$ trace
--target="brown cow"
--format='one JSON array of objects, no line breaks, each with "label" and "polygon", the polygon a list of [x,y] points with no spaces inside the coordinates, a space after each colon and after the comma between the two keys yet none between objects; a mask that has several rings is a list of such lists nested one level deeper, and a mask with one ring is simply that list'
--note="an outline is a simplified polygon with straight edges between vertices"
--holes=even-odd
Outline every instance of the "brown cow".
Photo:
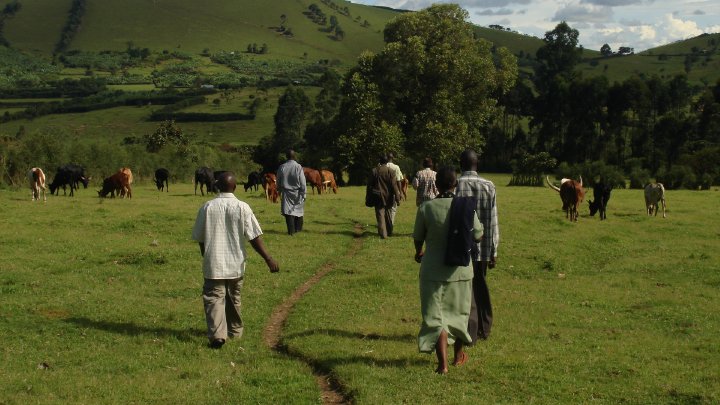
[{"label": "brown cow", "polygon": [[309,184],[314,194],[316,187],[319,195],[322,191],[323,181],[321,173],[316,169],[311,168],[307,167],[303,167],[303,171],[306,179],[307,184]]},{"label": "brown cow", "polygon": [[122,189],[120,195],[124,198],[129,189],[133,182],[133,175],[131,169],[127,167],[123,167],[119,169],[119,172],[124,173],[128,176],[128,188],[126,189]]},{"label": "brown cow", "polygon": [[404,175],[403,179],[399,182],[399,186],[401,194],[400,197],[403,200],[407,201],[407,196],[408,186],[410,182],[408,177],[406,176],[408,175]]},{"label": "brown cow", "polygon": [[46,178],[44,173],[41,168],[32,168],[28,173],[28,179],[30,183],[30,187],[32,192],[32,201],[40,200],[40,193],[42,193],[43,200],[47,202],[46,193],[45,195],[46,187]]},{"label": "brown cow", "polygon": [[104,178],[102,189],[98,191],[99,197],[104,198],[109,194],[111,194],[111,198],[114,198],[116,192],[124,197],[126,194],[128,198],[132,198],[132,192],[129,180],[129,176],[125,173],[120,171],[105,179]]},{"label": "brown cow", "polygon": [[334,194],[337,194],[338,187],[336,183],[334,175],[331,171],[327,170],[321,170],[321,174],[323,178],[323,188],[326,193],[328,187],[332,188]]},{"label": "brown cow", "polygon": [[572,221],[577,221],[578,215],[578,209],[584,198],[584,191],[581,175],[578,183],[574,180],[566,178],[562,178],[560,187],[555,186],[550,182],[548,177],[546,175],[546,180],[549,186],[556,191],[559,192],[563,205],[563,209],[566,213],[566,218],[568,218]]},{"label": "brown cow", "polygon": [[277,204],[279,196],[277,186],[277,179],[275,173],[266,173],[264,176],[265,184],[264,184],[266,199],[271,201]]}]

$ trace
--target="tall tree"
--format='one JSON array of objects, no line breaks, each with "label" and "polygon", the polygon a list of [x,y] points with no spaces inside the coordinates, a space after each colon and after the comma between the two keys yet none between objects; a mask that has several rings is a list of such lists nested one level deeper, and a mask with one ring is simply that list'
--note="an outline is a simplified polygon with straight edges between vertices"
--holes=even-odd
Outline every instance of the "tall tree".
[{"label": "tall tree", "polygon": [[262,139],[252,158],[266,170],[275,170],[281,158],[283,152],[289,148],[300,149],[304,146],[304,131],[307,119],[312,109],[312,105],[310,100],[301,88],[289,85],[278,101],[278,105],[274,120],[275,129],[272,135]]},{"label": "tall tree", "polygon": [[536,88],[539,94],[536,103],[536,114],[530,124],[538,131],[538,151],[550,151],[556,157],[560,157],[563,153],[566,143],[572,142],[571,135],[567,132],[570,120],[570,88],[577,75],[575,68],[580,61],[583,49],[578,46],[579,32],[563,21],[551,31],[546,32],[544,39],[544,44],[536,53],[537,62],[534,80]]},{"label": "tall tree", "polygon": [[[419,12],[402,14],[387,24],[384,33],[386,45],[378,55],[366,54],[356,69],[348,76],[346,89],[356,90],[352,83],[363,83],[359,90],[370,92],[367,97],[358,97],[345,93],[348,100],[342,112],[362,109],[376,116],[372,119],[377,123],[385,122],[389,128],[400,128],[404,149],[410,156],[417,157],[432,153],[438,162],[455,160],[460,152],[470,146],[482,149],[485,139],[483,128],[491,115],[496,113],[497,98],[512,88],[517,76],[516,58],[504,48],[499,48],[493,56],[489,42],[474,39],[472,27],[467,21],[468,13],[457,5],[444,4],[432,6]],[[354,103],[376,100],[380,104],[377,109],[369,109]],[[349,125],[348,133],[358,133],[360,122]]]}]

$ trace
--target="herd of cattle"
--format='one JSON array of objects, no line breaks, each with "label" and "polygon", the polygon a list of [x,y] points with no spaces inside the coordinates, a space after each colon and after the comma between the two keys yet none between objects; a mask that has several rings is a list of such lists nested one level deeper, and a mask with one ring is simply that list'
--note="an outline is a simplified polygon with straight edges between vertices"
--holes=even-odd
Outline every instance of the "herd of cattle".
[{"label": "herd of cattle", "polygon": [[[546,177],[547,184],[553,189],[559,193],[562,203],[562,207],[570,221],[577,221],[578,215],[578,209],[584,199],[585,194],[581,175],[578,181],[567,178],[562,178],[560,188],[551,183],[548,177]],[[656,214],[662,205],[663,214],[663,218],[666,218],[666,211],[665,192],[663,184],[659,183],[649,183],[644,189],[645,204],[648,215]],[[593,192],[595,200],[588,200],[590,213],[590,216],[594,216],[598,211],[601,220],[606,219],[606,213],[607,205],[611,195],[612,185],[599,181],[593,187]]]},{"label": "herd of cattle", "polygon": [[[579,208],[585,198],[582,177],[577,180],[563,178],[559,187],[551,183],[548,177],[546,177],[547,184],[561,196],[562,208],[570,221],[577,221]],[[59,189],[63,188],[63,194],[67,196],[67,187],[70,187],[70,197],[81,183],[86,189],[91,178],[85,175],[84,167],[74,164],[68,164],[57,168],[53,181],[48,186],[51,193],[59,195]],[[98,192],[99,197],[115,196],[132,198],[133,175],[130,168],[124,167],[114,174],[104,179],[101,188]],[[338,187],[334,175],[331,171],[303,167],[306,181],[313,193],[321,194],[330,190],[337,195]],[[244,184],[245,191],[253,189],[257,192],[259,185],[264,188],[266,199],[274,203],[278,201],[277,177],[274,173],[251,172]],[[645,187],[644,192],[647,214],[656,216],[661,206],[664,217],[666,217],[665,189],[661,183],[651,183]],[[599,212],[600,220],[606,219],[606,209],[613,187],[600,181],[593,186],[594,200],[588,200],[590,217]],[[216,171],[208,167],[200,167],[195,172],[194,181],[195,195],[199,186],[201,195],[212,192],[217,193],[215,182],[224,171]],[[44,172],[39,168],[32,168],[28,173],[33,202],[42,198],[46,201],[46,180]],[[154,180],[158,190],[169,192],[169,171],[163,167],[155,171]],[[407,199],[407,186],[409,181],[406,177],[402,183],[403,199]]]},{"label": "herd of cattle", "polygon": [[[262,174],[258,172],[251,172],[248,176],[247,180],[244,184],[245,191],[253,189],[257,191],[259,186],[262,186],[265,192],[266,199],[274,203],[278,202],[279,194],[277,186],[277,179],[275,174],[270,172]],[[338,187],[334,175],[331,171],[325,170],[319,170],[307,167],[303,168],[306,181],[314,194],[316,190],[319,195],[331,189],[337,195]],[[202,196],[210,192],[218,192],[214,185],[221,174],[225,172],[224,170],[216,171],[208,167],[202,167],[195,170],[194,185],[196,195],[199,187]],[[158,175],[156,171],[156,183]]]}]

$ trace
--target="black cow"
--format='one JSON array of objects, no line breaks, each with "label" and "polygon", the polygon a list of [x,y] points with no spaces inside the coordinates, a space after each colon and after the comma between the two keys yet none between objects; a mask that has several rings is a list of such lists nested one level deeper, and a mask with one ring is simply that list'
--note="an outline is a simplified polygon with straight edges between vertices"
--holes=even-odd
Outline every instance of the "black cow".
[{"label": "black cow", "polygon": [[66,195],[66,186],[70,186],[70,196],[74,196],[74,190],[79,189],[79,185],[81,182],[86,189],[89,182],[89,178],[85,176],[84,169],[82,166],[74,164],[67,164],[63,166],[58,167],[53,181],[49,186],[51,193],[59,195],[59,188],[62,187],[65,195]]},{"label": "black cow", "polygon": [[155,172],[155,182],[158,190],[161,191],[165,190],[165,191],[169,192],[169,184],[168,180],[170,175],[168,170],[164,168],[158,168]]},{"label": "black cow", "polygon": [[246,192],[250,189],[254,188],[255,191],[258,191],[258,186],[264,185],[263,184],[263,177],[260,173],[256,172],[252,172],[248,175],[248,179],[247,181],[244,185],[245,192]]},{"label": "black cow", "polygon": [[201,196],[202,194],[204,197],[203,186],[205,186],[205,192],[209,193],[214,190],[214,180],[213,169],[206,167],[200,167],[195,172],[195,177],[194,181],[195,185],[195,196],[197,192],[198,185],[200,186]]},{"label": "black cow", "polygon": [[607,184],[601,181],[593,185],[593,192],[595,200],[588,200],[590,213],[590,216],[594,216],[595,213],[599,211],[601,221],[602,220],[606,219],[606,212],[607,204],[610,198],[612,189],[612,185]]}]

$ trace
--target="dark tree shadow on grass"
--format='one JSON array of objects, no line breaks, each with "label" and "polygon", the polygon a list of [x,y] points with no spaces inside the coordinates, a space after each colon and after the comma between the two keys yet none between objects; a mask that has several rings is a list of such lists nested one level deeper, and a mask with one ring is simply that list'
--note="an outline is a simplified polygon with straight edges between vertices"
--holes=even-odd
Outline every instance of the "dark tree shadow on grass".
[{"label": "dark tree shadow on grass", "polygon": [[130,336],[139,336],[143,335],[173,338],[185,342],[195,341],[205,336],[205,331],[198,329],[190,329],[182,330],[160,327],[149,327],[140,325],[130,322],[116,322],[101,320],[95,320],[87,318],[81,318],[73,317],[62,320],[75,325],[79,327],[95,329]]},{"label": "dark tree shadow on grass", "polygon": [[359,332],[355,332],[336,329],[320,328],[322,329],[315,329],[302,332],[285,335],[283,339],[290,339],[318,335],[324,335],[354,339],[405,342],[414,342],[417,336],[410,334],[381,335],[376,333],[372,333],[364,334]]},{"label": "dark tree shadow on grass", "polygon": [[[298,237],[304,233],[320,234],[329,235],[340,235],[352,237],[357,237],[356,233],[350,230],[342,231],[325,231],[303,228],[303,230],[299,233]],[[263,232],[266,234],[287,235],[287,231],[275,230],[264,230]]]}]

